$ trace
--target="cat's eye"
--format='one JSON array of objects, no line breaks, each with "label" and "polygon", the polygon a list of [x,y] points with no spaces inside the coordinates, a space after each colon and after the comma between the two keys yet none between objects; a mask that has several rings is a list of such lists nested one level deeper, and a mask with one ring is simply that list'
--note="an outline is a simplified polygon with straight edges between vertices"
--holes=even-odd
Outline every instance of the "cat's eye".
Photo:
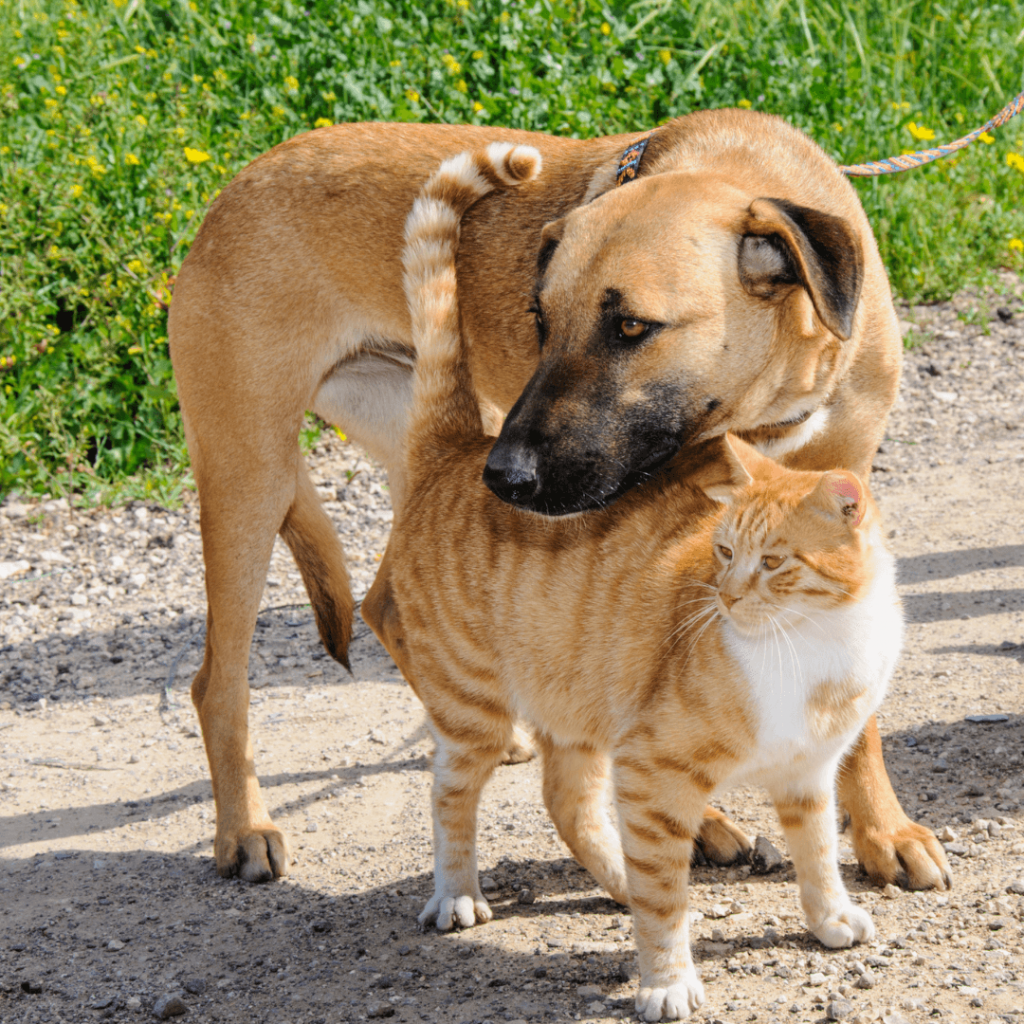
[{"label": "cat's eye", "polygon": [[784,560],[784,556],[770,555],[765,555],[762,560],[762,564],[765,569],[772,571],[779,568]]},{"label": "cat's eye", "polygon": [[619,322],[618,329],[620,338],[632,341],[640,340],[650,329],[650,325],[645,322],[630,318],[624,318]]},{"label": "cat's eye", "polygon": [[716,545],[716,551],[721,558],[725,561],[732,561],[733,553],[730,548],[720,545]]}]

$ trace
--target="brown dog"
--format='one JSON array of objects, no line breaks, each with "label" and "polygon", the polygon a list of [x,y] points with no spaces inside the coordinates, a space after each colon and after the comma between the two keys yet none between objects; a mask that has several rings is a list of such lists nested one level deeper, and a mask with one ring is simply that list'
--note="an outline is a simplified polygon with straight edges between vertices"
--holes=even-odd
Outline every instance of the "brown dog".
[{"label": "brown dog", "polygon": [[[511,407],[484,476],[499,497],[537,512],[567,514],[606,504],[674,458],[680,473],[694,443],[731,429],[796,468],[868,471],[899,383],[900,341],[885,273],[855,192],[816,145],[777,118],[741,111],[716,111],[676,119],[650,137],[630,135],[582,141],[476,127],[370,124],[329,127],[283,143],[238,174],[210,211],[179,274],[169,325],[171,350],[200,502],[209,607],[205,659],[191,688],[209,757],[218,817],[215,850],[219,873],[260,881],[287,871],[287,846],[262,803],[248,732],[248,654],[275,533],[280,532],[297,559],[327,651],[345,665],[353,607],[342,550],[303,465],[296,438],[306,408],[339,426],[386,467],[396,503],[404,488],[402,451],[413,360],[400,263],[403,222],[421,185],[444,158],[491,141],[529,143],[541,151],[545,170],[537,182],[487,196],[465,218],[458,264],[463,329],[472,346],[474,384],[496,427]],[[854,850],[873,878],[918,888],[948,885],[948,863],[933,834],[904,816],[885,772],[874,718],[846,763],[839,795],[851,817]],[[722,862],[745,850],[739,830],[710,808],[703,846]],[[389,614],[386,565],[362,607],[370,622],[381,622]]]}]

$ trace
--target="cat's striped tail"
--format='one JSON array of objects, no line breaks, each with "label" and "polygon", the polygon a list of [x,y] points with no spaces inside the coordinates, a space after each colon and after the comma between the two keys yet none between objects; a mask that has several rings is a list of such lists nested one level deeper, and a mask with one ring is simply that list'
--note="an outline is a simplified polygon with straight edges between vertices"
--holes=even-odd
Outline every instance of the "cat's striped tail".
[{"label": "cat's striped tail", "polygon": [[494,142],[482,150],[462,153],[445,161],[424,185],[406,221],[403,259],[405,292],[411,317],[412,336],[417,355],[413,406],[408,435],[411,454],[420,444],[443,445],[481,434],[482,427],[460,328],[455,265],[462,216],[478,199],[498,188],[513,186],[533,180],[541,171],[541,155],[535,148]]}]

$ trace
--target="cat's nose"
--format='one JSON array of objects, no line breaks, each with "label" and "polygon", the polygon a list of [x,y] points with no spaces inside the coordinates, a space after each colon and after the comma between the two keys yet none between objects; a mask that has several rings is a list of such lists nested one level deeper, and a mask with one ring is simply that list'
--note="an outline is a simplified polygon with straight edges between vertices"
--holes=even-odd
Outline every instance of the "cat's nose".
[{"label": "cat's nose", "polygon": [[721,599],[727,610],[731,610],[733,606],[739,599],[738,595],[733,595],[720,591],[719,592],[719,598]]},{"label": "cat's nose", "polygon": [[540,482],[536,454],[524,446],[499,442],[491,450],[484,469],[483,480],[487,487],[498,497],[507,503],[518,504],[528,501],[536,495],[540,488]]}]

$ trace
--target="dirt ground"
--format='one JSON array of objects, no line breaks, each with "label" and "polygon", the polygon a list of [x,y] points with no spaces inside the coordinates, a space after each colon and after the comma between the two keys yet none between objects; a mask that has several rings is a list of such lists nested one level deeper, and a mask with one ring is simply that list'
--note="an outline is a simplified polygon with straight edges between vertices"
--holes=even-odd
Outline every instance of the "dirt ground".
[{"label": "dirt ground", "polygon": [[[480,816],[480,865],[495,921],[457,934],[419,933],[415,915],[431,892],[429,743],[418,703],[370,632],[359,625],[350,675],[322,654],[294,565],[278,545],[253,648],[251,718],[264,793],[274,818],[290,836],[297,859],[287,880],[258,886],[220,879],[213,868],[214,806],[188,685],[199,661],[205,608],[195,500],[179,508],[70,509],[60,498],[38,505],[10,496],[0,508],[0,1021],[127,1021],[182,1012],[189,1021],[324,1024],[389,1017],[395,1021],[475,1022],[631,1019],[636,973],[630,918],[571,861],[543,811],[536,763],[501,768],[486,793]],[[908,627],[905,652],[880,718],[888,767],[908,814],[938,830],[950,856],[955,883],[951,893],[879,891],[865,879],[842,841],[843,873],[855,899],[874,915],[878,941],[846,951],[824,950],[803,929],[791,864],[763,877],[741,868],[694,868],[692,898],[695,957],[709,996],[695,1019],[708,1022],[924,1021],[1024,1023],[1024,309],[1021,283],[1008,277],[997,293],[902,311],[909,340],[902,393],[872,477],[897,552]],[[311,458],[315,479],[350,553],[357,593],[366,592],[391,518],[382,475],[342,441],[324,438]],[[745,789],[726,795],[724,806],[748,832],[786,847],[765,794]]]}]

